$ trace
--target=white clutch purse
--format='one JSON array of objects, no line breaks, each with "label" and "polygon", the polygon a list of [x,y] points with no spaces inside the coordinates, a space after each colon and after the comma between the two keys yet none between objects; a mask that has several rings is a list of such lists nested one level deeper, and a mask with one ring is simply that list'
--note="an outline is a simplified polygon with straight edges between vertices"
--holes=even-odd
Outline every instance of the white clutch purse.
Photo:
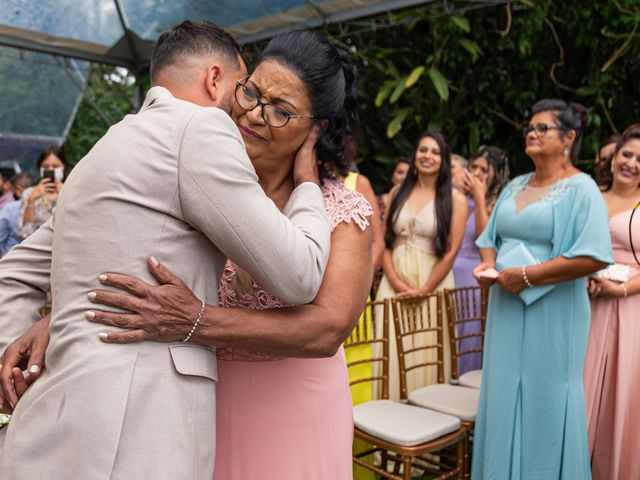
[{"label": "white clutch purse", "polygon": [[630,268],[628,265],[620,264],[615,264],[611,265],[597,273],[598,276],[616,282],[623,283],[628,281],[630,277]]}]

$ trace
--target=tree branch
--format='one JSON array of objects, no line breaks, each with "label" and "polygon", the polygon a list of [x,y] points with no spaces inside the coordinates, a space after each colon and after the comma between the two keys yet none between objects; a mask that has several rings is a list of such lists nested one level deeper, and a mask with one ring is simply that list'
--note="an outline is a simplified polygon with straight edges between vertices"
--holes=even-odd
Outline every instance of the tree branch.
[{"label": "tree branch", "polygon": [[554,40],[559,50],[560,54],[560,59],[552,64],[549,73],[550,77],[555,85],[559,88],[563,90],[575,93],[576,89],[563,84],[556,78],[555,71],[558,68],[563,66],[565,62],[564,57],[564,49],[561,43],[558,35],[553,23],[549,20],[546,14],[543,18],[543,20],[551,30]]},{"label": "tree branch", "polygon": [[605,72],[610,66],[622,56],[631,43],[632,40],[635,36],[638,29],[639,24],[637,20],[634,27],[634,29],[630,33],[624,43],[618,48],[601,69],[601,72]]},{"label": "tree branch", "polygon": [[507,24],[504,30],[496,30],[496,31],[501,37],[505,37],[509,34],[512,24],[512,19],[511,2],[506,3],[507,20]]}]

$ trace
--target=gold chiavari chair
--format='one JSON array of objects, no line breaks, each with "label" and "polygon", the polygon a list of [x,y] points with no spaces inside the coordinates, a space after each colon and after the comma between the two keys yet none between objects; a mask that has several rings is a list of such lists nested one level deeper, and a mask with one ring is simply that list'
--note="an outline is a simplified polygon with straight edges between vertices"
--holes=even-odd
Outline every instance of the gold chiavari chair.
[{"label": "gold chiavari chair", "polygon": [[[345,351],[370,344],[370,357],[349,361],[347,365],[350,370],[366,364],[376,365],[361,378],[351,376],[350,385],[370,384],[375,396],[373,400],[357,404],[354,409],[355,437],[372,446],[367,450],[354,453],[353,462],[383,477],[394,480],[410,480],[412,467],[433,473],[435,479],[463,478],[465,474],[465,459],[467,432],[458,418],[438,412],[389,400],[389,301],[368,302],[364,312],[381,313],[383,318],[365,322],[372,330],[356,329],[344,344]],[[362,458],[380,453],[380,464],[366,462]],[[393,472],[388,471],[388,461],[393,461],[395,465]]]},{"label": "gold chiavari chair", "polygon": [[383,276],[384,274],[381,268],[374,273],[374,274],[372,282],[371,293],[371,298],[376,298],[377,291],[380,284]]},{"label": "gold chiavari chair", "polygon": [[[432,293],[415,297],[395,298],[391,299],[395,328],[400,371],[400,397],[407,400],[409,404],[453,416],[461,420],[463,426],[471,433],[475,422],[479,399],[480,390],[445,383],[444,366],[443,301],[443,293]],[[438,383],[409,390],[408,376],[413,372],[418,372],[424,369],[436,369]],[[469,463],[469,452],[465,447],[465,471]],[[437,355],[426,355],[435,350]]]},{"label": "gold chiavari chair", "polygon": [[[483,369],[472,370],[459,375],[459,359],[469,355],[482,354],[483,348],[488,296],[488,290],[478,286],[479,287],[464,287],[444,290],[445,305],[447,313],[451,356],[451,383],[473,388],[480,389]],[[472,322],[477,322],[481,325],[480,332],[460,334],[461,326]],[[465,348],[461,345],[466,339],[480,338],[481,348]]]}]

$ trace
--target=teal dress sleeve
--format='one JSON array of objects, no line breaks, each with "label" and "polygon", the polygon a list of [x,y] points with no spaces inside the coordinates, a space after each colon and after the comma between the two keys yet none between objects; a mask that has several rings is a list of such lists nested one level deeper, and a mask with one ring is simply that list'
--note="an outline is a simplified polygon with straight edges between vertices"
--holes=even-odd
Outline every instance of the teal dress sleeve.
[{"label": "teal dress sleeve", "polygon": [[566,205],[570,210],[565,227],[565,232],[559,254],[568,259],[579,257],[589,257],[609,264],[614,263],[607,208],[601,193],[595,184],[589,177],[575,185],[576,190],[573,196],[571,205]]}]

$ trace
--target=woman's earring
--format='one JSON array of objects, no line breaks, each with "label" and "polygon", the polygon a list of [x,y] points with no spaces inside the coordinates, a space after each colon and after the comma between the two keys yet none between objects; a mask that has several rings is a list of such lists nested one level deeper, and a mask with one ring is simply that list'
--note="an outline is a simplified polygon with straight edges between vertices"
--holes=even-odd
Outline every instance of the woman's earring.
[{"label": "woman's earring", "polygon": [[570,150],[569,150],[568,146],[565,146],[563,152],[564,157],[567,158],[569,157]]}]

